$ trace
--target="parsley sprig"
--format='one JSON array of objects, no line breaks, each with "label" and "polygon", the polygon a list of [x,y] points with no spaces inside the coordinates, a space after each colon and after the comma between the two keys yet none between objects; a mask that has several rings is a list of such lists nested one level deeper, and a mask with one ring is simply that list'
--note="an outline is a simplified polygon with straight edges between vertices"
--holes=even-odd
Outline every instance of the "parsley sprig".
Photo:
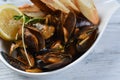
[{"label": "parsley sprig", "polygon": [[14,20],[19,20],[23,18],[24,16],[25,19],[24,24],[34,23],[41,22],[42,22],[46,19],[42,18],[36,18],[30,17],[26,15],[16,15],[12,18],[14,18]]}]

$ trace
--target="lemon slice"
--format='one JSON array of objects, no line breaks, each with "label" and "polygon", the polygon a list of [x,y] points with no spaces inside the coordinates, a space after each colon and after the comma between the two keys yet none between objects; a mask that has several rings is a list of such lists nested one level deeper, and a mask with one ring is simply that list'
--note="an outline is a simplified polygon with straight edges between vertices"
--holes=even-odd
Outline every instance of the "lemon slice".
[{"label": "lemon slice", "polygon": [[10,40],[8,41],[13,40],[17,39],[16,38],[16,35],[18,31],[19,27],[21,27],[23,22],[22,21],[22,20],[17,21],[16,19],[15,21],[13,17],[16,15],[22,15],[22,12],[16,7],[12,5],[3,5],[1,6],[0,7],[0,37],[4,39],[5,40]]}]

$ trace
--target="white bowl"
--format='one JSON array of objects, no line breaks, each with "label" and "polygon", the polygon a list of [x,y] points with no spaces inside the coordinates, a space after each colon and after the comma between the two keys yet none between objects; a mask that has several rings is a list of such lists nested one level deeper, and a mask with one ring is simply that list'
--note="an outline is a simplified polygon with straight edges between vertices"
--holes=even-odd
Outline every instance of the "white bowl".
[{"label": "white bowl", "polygon": [[[56,74],[56,73],[60,73],[62,71],[68,70],[68,68],[73,67],[71,66],[75,65],[87,56],[93,49],[98,42],[101,37],[102,36],[104,31],[106,28],[107,24],[109,21],[112,15],[120,6],[120,4],[115,0],[94,0],[95,2],[95,4],[96,6],[101,19],[100,25],[98,26],[99,28],[99,34],[96,41],[94,43],[89,50],[85,52],[82,56],[70,64],[66,66],[63,68],[53,71],[49,72],[37,73],[30,73],[19,70],[13,67],[9,64],[8,64],[1,54],[0,55],[0,59],[6,66],[10,68],[14,71],[22,75],[32,77],[40,77],[44,75],[44,76],[48,76],[52,75],[52,76]],[[0,51],[6,51],[3,44],[1,43],[3,43],[1,39],[0,42]],[[17,5],[14,3],[13,3],[13,4]]]}]

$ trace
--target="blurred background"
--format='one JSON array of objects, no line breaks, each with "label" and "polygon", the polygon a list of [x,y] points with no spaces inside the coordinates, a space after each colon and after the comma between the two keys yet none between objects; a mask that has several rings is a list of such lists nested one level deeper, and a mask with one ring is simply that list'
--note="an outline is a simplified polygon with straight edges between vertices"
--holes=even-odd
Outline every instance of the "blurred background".
[{"label": "blurred background", "polygon": [[8,3],[6,4],[13,4],[17,6],[19,6],[23,4],[31,4],[30,0],[0,0],[0,5]]}]

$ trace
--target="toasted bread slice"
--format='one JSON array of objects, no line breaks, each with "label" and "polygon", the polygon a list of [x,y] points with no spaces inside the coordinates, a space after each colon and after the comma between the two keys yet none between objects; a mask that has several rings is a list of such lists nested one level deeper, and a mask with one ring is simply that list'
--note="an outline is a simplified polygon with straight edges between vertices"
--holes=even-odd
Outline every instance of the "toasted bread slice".
[{"label": "toasted bread slice", "polygon": [[45,4],[49,7],[49,8],[53,10],[53,11],[60,10],[65,13],[69,13],[70,11],[66,6],[65,8],[65,4],[64,6],[59,0],[40,0]]},{"label": "toasted bread slice", "polygon": [[40,10],[37,6],[33,5],[30,5],[26,4],[24,5],[19,7],[20,12],[21,11],[28,16],[35,17],[44,17],[45,15],[45,13]]},{"label": "toasted bread slice", "polygon": [[31,0],[31,2],[39,8],[39,9],[47,14],[48,13],[52,13],[53,11],[48,7],[46,6],[48,5],[44,4],[41,0]]},{"label": "toasted bread slice", "polygon": [[41,10],[39,8],[34,5],[25,4],[25,5],[19,7],[20,11],[25,12],[39,12]]},{"label": "toasted bread slice", "polygon": [[65,5],[65,6],[71,10],[78,12],[80,12],[78,8],[73,4],[71,0],[58,0]]},{"label": "toasted bread slice", "polygon": [[94,5],[94,2],[91,0],[74,0],[74,2],[76,5],[80,10],[83,15],[90,21],[94,24],[98,24],[99,22],[99,17],[96,9]]}]

